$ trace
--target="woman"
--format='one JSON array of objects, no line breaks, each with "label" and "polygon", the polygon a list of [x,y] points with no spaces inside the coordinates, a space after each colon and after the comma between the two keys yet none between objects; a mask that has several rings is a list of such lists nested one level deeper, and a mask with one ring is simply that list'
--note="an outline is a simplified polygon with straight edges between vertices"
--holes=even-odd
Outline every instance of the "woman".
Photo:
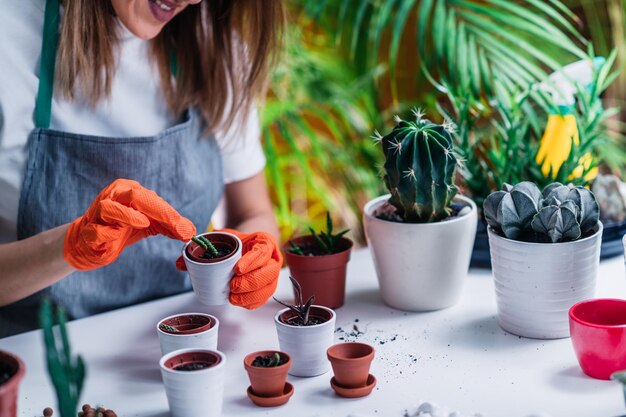
[{"label": "woman", "polygon": [[265,160],[259,143],[258,119],[252,102],[261,94],[282,24],[282,8],[279,0],[248,1],[224,0],[66,0],[24,0],[1,2],[0,11],[0,141],[0,337],[37,327],[36,312],[41,297],[47,295],[66,307],[71,317],[77,318],[188,290],[190,286],[185,274],[176,270],[174,263],[184,242],[207,226],[217,202],[224,193],[227,209],[227,226],[236,229],[244,244],[244,254],[235,269],[230,302],[251,309],[263,304],[274,291],[282,259],[274,237],[277,231],[262,171]]}]

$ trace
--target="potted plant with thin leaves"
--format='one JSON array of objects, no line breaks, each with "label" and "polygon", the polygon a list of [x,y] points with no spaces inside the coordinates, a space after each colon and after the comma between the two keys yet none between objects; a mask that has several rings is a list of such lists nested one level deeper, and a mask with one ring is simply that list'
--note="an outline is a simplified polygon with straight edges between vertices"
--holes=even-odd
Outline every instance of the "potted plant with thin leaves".
[{"label": "potted plant with thin leaves", "polygon": [[233,268],[242,255],[242,241],[236,236],[226,232],[210,232],[193,237],[184,247],[182,252],[185,266],[189,274],[194,292],[200,301],[206,305],[222,305],[228,303],[229,290],[229,284],[234,274]]},{"label": "potted plant with thin leaves", "polygon": [[336,316],[332,309],[318,305],[313,305],[316,296],[309,297],[304,303],[300,285],[296,279],[290,276],[295,295],[296,304],[289,304],[274,298],[277,302],[286,307],[275,314],[274,320],[278,336],[280,349],[291,357],[292,365],[288,374],[303,377],[310,377],[324,374],[331,368],[326,356],[326,350],[334,343],[334,336]]},{"label": "potted plant with thin leaves", "polygon": [[385,154],[384,180],[389,193],[368,202],[364,208],[364,223],[366,235],[373,258],[384,302],[394,308],[411,311],[425,311],[441,309],[455,304],[460,296],[468,269],[476,230],[477,208],[471,199],[458,194],[458,189],[454,182],[456,172],[460,165],[453,141],[455,126],[449,122],[439,125],[425,119],[421,111],[414,110],[415,121],[407,121],[396,116],[397,125],[385,136],[375,133],[375,139]]},{"label": "potted plant with thin leaves", "polygon": [[568,311],[576,303],[594,297],[603,227],[599,219],[599,209],[594,194],[584,187],[566,186],[556,182],[547,186],[541,191],[533,182],[522,182],[514,186],[505,184],[502,190],[490,194],[485,200],[483,207],[488,228],[492,267],[495,284],[499,324],[503,329],[520,336],[543,339],[569,337],[569,324]]},{"label": "potted plant with thin leaves", "polygon": [[333,234],[333,223],[330,215],[327,211],[326,222],[326,230],[317,232],[309,226],[310,235],[297,237],[288,241],[285,247],[285,258],[290,270],[290,274],[301,284],[302,298],[307,299],[315,294],[317,304],[331,308],[339,308],[344,304],[347,266],[353,242],[344,236],[350,229]]}]

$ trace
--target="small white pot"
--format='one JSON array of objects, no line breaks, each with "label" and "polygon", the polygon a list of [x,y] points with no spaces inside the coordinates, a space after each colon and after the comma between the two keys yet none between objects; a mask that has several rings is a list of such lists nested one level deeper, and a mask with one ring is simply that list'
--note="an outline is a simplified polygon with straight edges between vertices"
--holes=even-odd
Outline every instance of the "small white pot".
[{"label": "small white pot", "polygon": [[190,277],[193,289],[199,301],[206,305],[223,305],[228,303],[229,295],[230,291],[229,284],[234,274],[233,268],[240,258],[242,251],[242,242],[238,237],[229,233],[221,232],[204,233],[203,236],[207,236],[219,234],[231,236],[237,243],[237,247],[234,253],[221,261],[209,263],[203,263],[195,261],[188,257],[187,252],[187,248],[191,243],[191,241],[184,246],[182,252],[183,258]]},{"label": "small white pot", "polygon": [[325,322],[317,325],[309,326],[294,326],[283,323],[280,318],[283,313],[290,311],[286,308],[278,312],[274,317],[279,341],[280,350],[285,352],[291,357],[292,363],[289,374],[300,377],[311,377],[323,374],[330,370],[330,364],[327,358],[326,353],[327,349],[334,344],[334,337],[336,317],[334,311],[326,307],[315,305],[311,307],[312,313],[316,309],[324,311],[326,315],[331,317]]},{"label": "small white pot", "polygon": [[[159,363],[169,405],[171,417],[218,417],[222,414],[225,373],[226,356],[218,351],[198,349],[180,349],[172,352],[162,357]],[[218,356],[220,362],[209,368],[192,371],[177,371],[166,365],[173,359],[191,352],[202,354],[206,353]]]},{"label": "small white pot", "polygon": [[[160,343],[162,355],[166,354],[179,349],[193,348],[211,350],[217,350],[218,340],[219,320],[215,317],[211,315],[203,313],[184,313],[170,316],[163,319],[158,322],[156,327]],[[197,316],[206,317],[210,322],[210,327],[201,331],[182,331],[179,333],[170,333],[160,329],[161,323],[174,320],[185,316]]]},{"label": "small white pot", "polygon": [[492,268],[495,285],[499,324],[504,330],[519,336],[541,339],[553,339],[569,337],[569,322],[568,311],[574,304],[594,297],[600,256],[601,240],[603,226],[599,221],[595,235],[577,241],[561,243],[533,243],[516,241],[502,237],[489,228],[488,229]]},{"label": "small white pot", "polygon": [[476,232],[477,220],[477,211],[475,203],[469,198],[459,195],[454,200],[472,208],[470,212],[450,220],[433,223],[403,223],[384,220],[375,217],[372,213],[389,199],[390,195],[385,195],[369,201],[364,208],[364,227],[376,270],[383,300],[387,304],[394,308],[410,311],[428,311],[442,309],[453,305],[459,300],[468,270]]}]

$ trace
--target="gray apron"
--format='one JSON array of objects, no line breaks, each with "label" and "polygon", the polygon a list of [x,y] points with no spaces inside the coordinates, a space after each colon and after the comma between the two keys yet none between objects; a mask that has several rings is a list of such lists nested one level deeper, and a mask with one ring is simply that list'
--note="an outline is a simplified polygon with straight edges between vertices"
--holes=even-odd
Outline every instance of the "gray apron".
[{"label": "gray apron", "polygon": [[[18,239],[24,239],[46,230],[71,222],[84,213],[101,190],[117,178],[135,179],[145,187],[154,190],[181,214],[189,219],[201,230],[209,224],[211,215],[223,193],[222,163],[219,149],[214,137],[202,137],[202,127],[198,116],[192,111],[185,112],[180,123],[153,137],[100,137],[67,133],[49,129],[58,29],[59,0],[48,0],[46,5],[39,88],[35,113],[35,128],[29,137],[27,165],[21,191],[18,218]],[[126,248],[118,259],[110,265],[91,271],[74,273],[50,287],[16,303],[0,309],[0,337],[37,328],[38,305],[43,296],[48,296],[65,307],[71,318],[79,318],[186,291],[191,288],[187,274],[176,270],[175,263],[184,243],[155,235]]]}]

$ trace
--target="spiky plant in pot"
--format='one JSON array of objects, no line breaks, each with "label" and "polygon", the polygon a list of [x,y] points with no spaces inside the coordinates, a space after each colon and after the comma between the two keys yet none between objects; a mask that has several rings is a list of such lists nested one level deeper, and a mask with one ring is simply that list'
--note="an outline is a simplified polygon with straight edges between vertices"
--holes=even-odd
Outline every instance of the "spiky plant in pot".
[{"label": "spiky plant in pot", "polygon": [[453,214],[452,203],[459,190],[454,183],[455,173],[459,164],[459,159],[456,154],[453,141],[454,125],[449,122],[439,125],[423,118],[424,114],[420,111],[414,111],[416,121],[408,121],[396,116],[396,127],[386,136],[376,135],[376,139],[380,144],[385,155],[384,172],[384,181],[391,195],[389,202],[395,209],[396,214],[406,223],[426,223],[444,220]]}]

